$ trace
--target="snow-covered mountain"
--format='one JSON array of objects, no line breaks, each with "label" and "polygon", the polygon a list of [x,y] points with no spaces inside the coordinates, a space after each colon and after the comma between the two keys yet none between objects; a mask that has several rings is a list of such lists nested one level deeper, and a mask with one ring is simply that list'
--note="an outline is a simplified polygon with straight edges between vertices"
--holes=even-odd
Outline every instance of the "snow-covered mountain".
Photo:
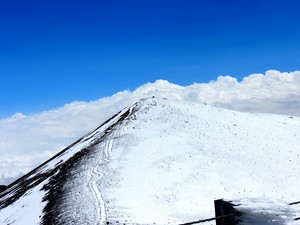
[{"label": "snow-covered mountain", "polygon": [[[214,217],[214,199],[224,198],[244,203],[240,207],[247,206],[247,199],[276,199],[283,202],[294,202],[300,199],[300,118],[267,114],[256,114],[244,113],[218,108],[207,105],[173,100],[152,98],[140,100],[135,104],[126,108],[96,129],[68,147],[40,166],[10,185],[4,192],[0,193],[0,224],[113,224],[176,224]],[[284,219],[287,223],[289,218]]]}]

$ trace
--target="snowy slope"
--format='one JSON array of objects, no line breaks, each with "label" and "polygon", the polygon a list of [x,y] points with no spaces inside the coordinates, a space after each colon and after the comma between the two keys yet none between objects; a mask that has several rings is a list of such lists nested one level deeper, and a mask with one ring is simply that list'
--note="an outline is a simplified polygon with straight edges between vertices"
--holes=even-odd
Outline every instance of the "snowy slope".
[{"label": "snowy slope", "polygon": [[278,199],[283,202],[292,202],[300,200],[300,162],[300,118],[276,115],[243,113],[214,107],[203,104],[196,104],[181,101],[151,98],[142,100],[124,110],[107,122],[29,174],[13,184],[5,192],[0,194],[0,224],[24,224],[24,221],[31,221],[30,224],[69,224],[154,224],[177,224],[207,218],[214,217],[213,200],[221,198],[240,201],[244,199]]},{"label": "snowy slope", "polygon": [[[61,196],[65,196],[73,191],[67,191],[61,192],[69,182],[65,179],[68,174],[76,172],[74,169],[79,161],[83,158],[92,147],[102,141],[111,130],[115,124],[116,124],[126,116],[131,109],[128,107],[123,110],[117,115],[108,120],[95,130],[80,139],[43,164],[10,185],[4,192],[0,193],[0,224],[41,224],[59,224],[54,221],[58,215],[63,212],[60,210],[54,211],[54,207],[60,207],[64,204],[60,201],[56,202],[57,198],[61,201]],[[83,198],[85,193],[82,193]],[[88,179],[84,177],[83,179]]]}]

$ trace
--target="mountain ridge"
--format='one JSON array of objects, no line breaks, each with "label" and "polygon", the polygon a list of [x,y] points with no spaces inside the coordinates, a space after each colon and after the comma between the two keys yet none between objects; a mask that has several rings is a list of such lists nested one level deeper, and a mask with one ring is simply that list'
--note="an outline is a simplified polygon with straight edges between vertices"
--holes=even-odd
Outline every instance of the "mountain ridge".
[{"label": "mountain ridge", "polygon": [[[79,144],[88,140],[93,137],[95,133],[102,132],[98,130],[104,126],[104,135],[109,132],[109,128],[120,120],[124,118],[123,116],[130,111],[130,107],[126,107],[126,108],[116,114],[92,131],[80,138],[69,146],[64,149],[28,173],[18,179],[6,187],[6,189],[0,195],[0,210],[13,203],[19,199],[27,191],[31,188],[36,186],[44,181],[54,174],[60,169],[59,165],[64,161],[62,161],[55,163],[54,169],[50,167],[49,172],[45,171],[45,167],[50,163],[62,157],[75,146]],[[78,152],[74,154],[68,160],[72,159],[78,153],[85,149],[81,147]],[[45,224],[49,224],[53,223],[46,218],[44,221]],[[117,122],[111,121],[116,118],[119,120]],[[47,194],[43,200],[43,201],[47,200]],[[13,195],[7,196],[11,192],[13,192]],[[42,187],[47,190],[48,186]],[[95,144],[97,143],[92,143],[91,146]],[[97,136],[96,140],[99,138]]]},{"label": "mountain ridge", "polygon": [[[42,197],[41,211],[37,214],[35,219],[43,224],[65,224],[75,222],[79,224],[103,224],[107,222],[114,224],[121,222],[128,223],[149,223],[174,224],[211,215],[212,211],[211,206],[204,208],[208,201],[221,197],[240,197],[254,194],[272,187],[270,198],[286,187],[292,191],[289,197],[284,197],[287,201],[300,192],[290,186],[292,182],[298,183],[296,179],[286,178],[265,169],[274,169],[278,171],[274,166],[279,162],[292,166],[292,171],[299,171],[299,167],[289,160],[293,157],[297,158],[296,147],[299,141],[293,135],[297,136],[298,118],[267,115],[257,115],[232,111],[201,104],[195,104],[172,100],[151,98],[141,100],[126,108],[98,127],[26,175],[10,185],[7,190],[0,194],[0,211],[15,207],[11,202],[17,202],[16,193],[22,199],[39,191]],[[290,148],[289,159],[281,159],[271,155],[275,145],[263,138],[273,138],[276,145],[284,150]],[[273,176],[266,179],[270,185],[253,176],[260,173]],[[252,147],[258,147],[261,158],[249,155]],[[222,174],[227,178],[232,178],[237,189],[219,175]],[[207,188],[212,185],[216,186],[214,195]],[[287,185],[279,184],[276,180],[278,176]],[[241,190],[241,185],[248,186],[249,190]],[[3,218],[0,212],[0,223],[10,217]],[[255,168],[247,168],[252,166],[259,165],[261,171]],[[18,219],[14,224],[19,224],[25,220]],[[242,182],[234,180],[242,175]],[[30,185],[22,191],[21,185]],[[236,171],[240,168],[246,169],[246,172]],[[202,215],[195,208],[202,208]],[[261,132],[262,138],[254,132]],[[265,165],[269,159],[272,165]],[[43,173],[46,178],[38,177]],[[17,209],[22,212],[22,206]],[[198,162],[204,164],[199,167]],[[205,186],[200,189],[199,184]],[[32,191],[34,187],[39,190]],[[239,148],[238,152],[233,148]],[[229,175],[224,168],[228,169]]]}]

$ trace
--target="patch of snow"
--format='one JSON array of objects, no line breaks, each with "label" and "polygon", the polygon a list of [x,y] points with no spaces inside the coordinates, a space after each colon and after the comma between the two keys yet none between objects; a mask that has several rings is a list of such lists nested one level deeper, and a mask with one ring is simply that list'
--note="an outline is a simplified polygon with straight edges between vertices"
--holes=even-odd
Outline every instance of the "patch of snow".
[{"label": "patch of snow", "polygon": [[47,183],[47,180],[44,181],[27,192],[19,199],[13,204],[8,207],[1,209],[0,216],[0,224],[4,224],[25,225],[23,224],[39,225],[41,221],[43,214],[43,209],[47,203],[41,201],[44,196],[45,192],[41,190],[44,184]]},{"label": "patch of snow", "polygon": [[237,200],[232,201],[232,203],[240,206],[235,206],[234,208],[241,212],[242,216],[240,217],[241,221],[239,224],[244,225],[253,225],[268,224],[275,225],[294,224],[294,220],[296,217],[296,213],[294,208],[287,203],[281,200],[274,199],[270,199],[265,197],[259,197],[257,198],[245,198]]}]

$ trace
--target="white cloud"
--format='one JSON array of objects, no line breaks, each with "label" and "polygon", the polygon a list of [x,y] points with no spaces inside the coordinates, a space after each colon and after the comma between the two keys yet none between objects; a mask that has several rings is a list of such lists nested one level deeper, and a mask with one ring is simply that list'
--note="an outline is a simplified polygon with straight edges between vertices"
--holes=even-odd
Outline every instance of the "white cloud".
[{"label": "white cloud", "polygon": [[271,70],[266,72],[266,74],[254,74],[244,78],[240,83],[234,77],[226,76],[219,76],[216,81],[212,81],[208,83],[195,83],[189,86],[180,86],[164,80],[159,80],[153,83],[148,83],[141,86],[133,91],[122,91],[110,97],[102,98],[96,101],[88,102],[73,102],[60,108],[29,116],[18,113],[7,119],[0,120],[0,184],[7,184],[20,175],[27,172],[65,147],[70,144],[78,138],[94,128],[126,106],[133,103],[139,99],[152,96],[181,99],[188,101],[201,102],[236,110],[252,112],[261,112],[276,113],[300,116],[300,71],[288,73],[283,73]]}]

